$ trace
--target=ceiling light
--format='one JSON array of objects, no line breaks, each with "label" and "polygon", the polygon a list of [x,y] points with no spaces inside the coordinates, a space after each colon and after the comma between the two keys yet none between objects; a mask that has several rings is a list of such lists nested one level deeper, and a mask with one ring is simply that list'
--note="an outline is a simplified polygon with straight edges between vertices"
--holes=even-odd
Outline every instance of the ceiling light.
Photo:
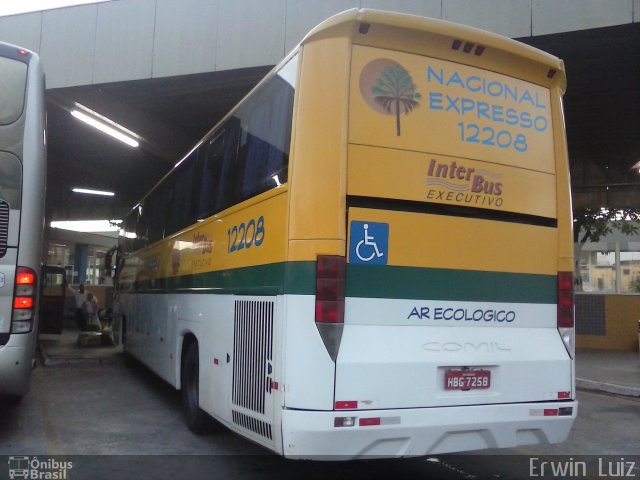
[{"label": "ceiling light", "polygon": [[76,193],[107,196],[114,196],[115,194],[114,192],[108,191],[102,191],[89,189],[81,188],[73,188],[72,191]]},{"label": "ceiling light", "polygon": [[77,109],[71,110],[71,115],[89,125],[113,137],[130,146],[135,147],[139,147],[139,142],[133,137],[134,133],[129,131],[120,125],[84,107],[83,109],[91,114],[85,113]]},{"label": "ceiling light", "polygon": [[122,222],[121,220],[113,220],[94,220],[72,221],[52,221],[49,225],[53,228],[68,230],[87,233],[108,232],[117,232],[119,229],[118,224]]}]

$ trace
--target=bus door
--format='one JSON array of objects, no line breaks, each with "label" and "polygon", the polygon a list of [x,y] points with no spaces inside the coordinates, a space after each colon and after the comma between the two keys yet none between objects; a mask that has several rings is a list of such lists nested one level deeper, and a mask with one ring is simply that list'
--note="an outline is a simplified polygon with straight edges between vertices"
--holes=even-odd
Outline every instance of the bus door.
[{"label": "bus door", "polygon": [[60,334],[63,328],[65,299],[66,295],[66,271],[63,267],[49,266],[47,265],[43,267],[42,277],[42,290],[40,304],[40,333],[49,334]]}]

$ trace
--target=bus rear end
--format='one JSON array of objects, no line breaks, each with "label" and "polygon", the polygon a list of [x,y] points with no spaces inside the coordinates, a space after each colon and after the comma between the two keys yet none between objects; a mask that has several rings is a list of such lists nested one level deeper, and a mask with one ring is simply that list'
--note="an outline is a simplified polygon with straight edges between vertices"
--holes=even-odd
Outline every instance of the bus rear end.
[{"label": "bus rear end", "polygon": [[294,457],[320,452],[332,456],[407,456],[565,441],[576,416],[574,373],[571,210],[568,168],[561,101],[565,79],[561,61],[536,50],[488,33],[449,24],[396,17],[392,21],[375,12],[363,13],[354,27],[350,57],[346,145],[344,254],[317,258],[316,324],[335,365],[333,409],[323,422],[298,423],[284,448]]},{"label": "bus rear end", "polygon": [[41,264],[41,243],[44,224],[44,204],[46,172],[44,94],[44,75],[37,55],[16,46],[0,43],[0,177],[0,395],[18,400],[29,391],[31,371],[37,336],[38,276]]}]

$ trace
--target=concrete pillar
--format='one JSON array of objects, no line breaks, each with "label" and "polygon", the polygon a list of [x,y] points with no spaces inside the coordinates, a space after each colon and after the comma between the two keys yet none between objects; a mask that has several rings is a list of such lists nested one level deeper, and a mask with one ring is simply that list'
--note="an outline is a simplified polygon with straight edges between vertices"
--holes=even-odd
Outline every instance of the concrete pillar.
[{"label": "concrete pillar", "polygon": [[86,284],[86,274],[88,263],[88,245],[84,244],[75,244],[74,260],[75,268],[78,272],[78,284],[82,283]]}]

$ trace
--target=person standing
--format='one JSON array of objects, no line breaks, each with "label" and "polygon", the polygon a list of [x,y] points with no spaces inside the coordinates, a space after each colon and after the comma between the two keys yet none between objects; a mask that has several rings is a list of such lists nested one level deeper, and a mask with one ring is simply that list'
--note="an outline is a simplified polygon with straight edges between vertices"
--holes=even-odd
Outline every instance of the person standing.
[{"label": "person standing", "polygon": [[81,331],[86,331],[86,317],[84,309],[84,304],[87,298],[87,293],[85,289],[85,285],[81,282],[77,290],[70,286],[67,287],[69,291],[73,293],[76,307],[75,319],[77,327]]}]

